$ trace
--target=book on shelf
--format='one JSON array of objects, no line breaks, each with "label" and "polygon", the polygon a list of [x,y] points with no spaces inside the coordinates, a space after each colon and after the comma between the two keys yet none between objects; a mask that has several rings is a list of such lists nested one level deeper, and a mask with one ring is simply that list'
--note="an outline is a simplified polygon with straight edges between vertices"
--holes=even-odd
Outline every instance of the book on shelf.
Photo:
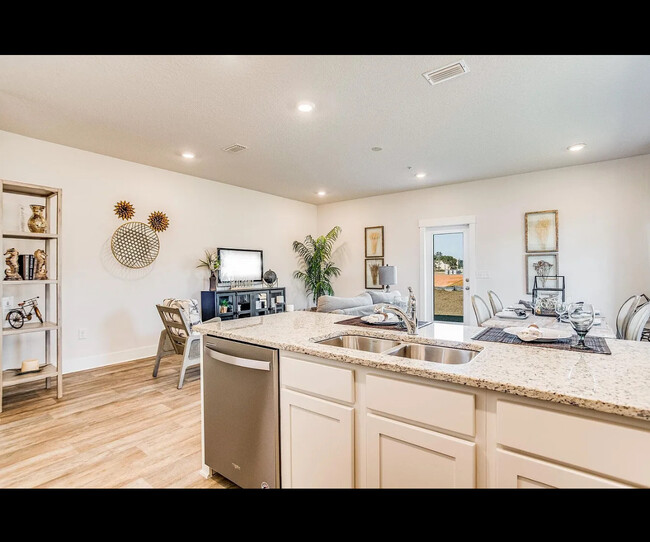
[{"label": "book on shelf", "polygon": [[35,264],[34,256],[30,254],[20,254],[18,260],[18,272],[23,280],[34,280],[34,262]]}]

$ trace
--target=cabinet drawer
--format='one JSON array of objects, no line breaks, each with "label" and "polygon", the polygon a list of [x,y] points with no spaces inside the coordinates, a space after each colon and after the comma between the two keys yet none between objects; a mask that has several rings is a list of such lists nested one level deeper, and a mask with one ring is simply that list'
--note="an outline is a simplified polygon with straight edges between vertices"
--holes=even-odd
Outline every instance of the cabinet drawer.
[{"label": "cabinet drawer", "polygon": [[282,355],[280,362],[280,379],[282,387],[287,387],[354,404],[355,399],[354,390],[354,370],[341,368],[297,359]]},{"label": "cabinet drawer", "polygon": [[497,442],[502,445],[617,478],[646,486],[650,485],[650,431],[633,427],[561,412],[500,400],[497,403]]},{"label": "cabinet drawer", "polygon": [[474,394],[445,389],[429,385],[399,380],[373,375],[368,375],[366,380],[367,408],[377,411],[470,436],[475,436],[475,398]]},{"label": "cabinet drawer", "polygon": [[503,450],[497,450],[496,454],[497,476],[497,488],[519,488],[530,489],[553,488],[578,488],[582,489],[589,488],[630,488],[630,486],[562,466],[510,452]]}]

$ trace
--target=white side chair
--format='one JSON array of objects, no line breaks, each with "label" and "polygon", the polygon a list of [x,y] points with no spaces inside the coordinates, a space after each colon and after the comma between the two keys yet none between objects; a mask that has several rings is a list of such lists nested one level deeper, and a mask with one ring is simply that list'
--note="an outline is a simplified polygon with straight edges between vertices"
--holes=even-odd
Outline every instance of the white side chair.
[{"label": "white side chair", "polygon": [[472,305],[476,317],[477,323],[480,326],[491,317],[490,310],[487,304],[480,296],[476,295],[472,295],[471,298]]},{"label": "white side chair", "polygon": [[639,307],[630,320],[626,331],[625,338],[626,340],[641,341],[644,333],[644,329],[650,320],[650,301]]},{"label": "white side chair", "polygon": [[503,305],[498,295],[494,291],[490,290],[487,292],[488,296],[492,309],[492,313],[496,315],[496,313],[503,310]]},{"label": "white side chair", "polygon": [[162,304],[156,306],[164,327],[160,335],[158,349],[152,376],[156,378],[162,357],[173,354],[183,355],[183,360],[179,378],[178,389],[182,388],[187,368],[200,363],[200,333],[192,333],[192,327],[201,322],[197,301],[192,299],[182,300],[170,298],[164,300]]},{"label": "white side chair", "polygon": [[628,298],[622,305],[617,313],[616,322],[616,326],[617,338],[622,339],[626,337],[626,329],[640,301],[640,295],[636,295]]}]

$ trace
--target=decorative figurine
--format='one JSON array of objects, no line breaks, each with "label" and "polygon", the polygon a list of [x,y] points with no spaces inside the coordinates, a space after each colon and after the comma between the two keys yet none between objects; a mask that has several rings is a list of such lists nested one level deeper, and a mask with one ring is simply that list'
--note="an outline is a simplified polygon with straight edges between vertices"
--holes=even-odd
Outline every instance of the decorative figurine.
[{"label": "decorative figurine", "polygon": [[14,248],[9,248],[3,255],[7,256],[6,261],[5,277],[4,280],[22,280],[21,276],[18,272],[18,260],[19,252]]},{"label": "decorative figurine", "polygon": [[44,322],[42,315],[37,305],[37,300],[39,296],[36,297],[25,300],[23,302],[19,303],[17,308],[10,310],[7,314],[6,319],[13,328],[18,329],[24,325],[25,320],[32,320],[32,313],[35,314],[39,321],[42,323]]},{"label": "decorative figurine", "polygon": [[46,260],[47,256],[43,249],[37,249],[34,254],[34,261],[35,259],[34,268],[34,280],[48,280],[46,265]]}]

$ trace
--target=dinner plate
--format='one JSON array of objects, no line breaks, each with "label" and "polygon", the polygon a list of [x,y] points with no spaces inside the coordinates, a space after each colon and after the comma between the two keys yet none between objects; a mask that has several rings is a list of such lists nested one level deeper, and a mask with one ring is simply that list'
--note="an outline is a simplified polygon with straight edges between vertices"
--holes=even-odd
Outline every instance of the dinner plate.
[{"label": "dinner plate", "polygon": [[368,316],[361,317],[361,319],[364,323],[371,325],[377,325],[382,326],[393,325],[397,324],[401,321],[397,318],[388,320],[378,321],[367,320]]},{"label": "dinner plate", "polygon": [[[524,342],[554,342],[560,339],[564,339],[572,337],[573,333],[569,330],[561,330],[546,328],[539,328],[539,331],[542,332],[542,336],[531,341],[527,340]],[[513,327],[505,328],[503,332],[514,335],[519,337],[519,333],[528,328],[527,327]]]}]

